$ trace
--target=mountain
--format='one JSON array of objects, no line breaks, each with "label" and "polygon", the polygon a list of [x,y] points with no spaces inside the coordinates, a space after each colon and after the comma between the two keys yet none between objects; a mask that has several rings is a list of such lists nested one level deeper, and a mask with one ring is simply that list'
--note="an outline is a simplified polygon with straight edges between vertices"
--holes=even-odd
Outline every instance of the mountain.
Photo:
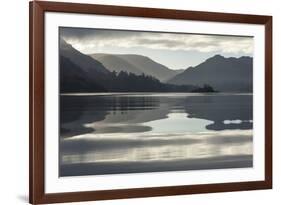
[{"label": "mountain", "polygon": [[80,52],[76,49],[72,47],[72,45],[67,43],[66,41],[61,38],[60,40],[59,53],[60,57],[59,61],[60,67],[60,86],[61,92],[87,92],[98,91],[96,92],[106,91],[104,84],[108,78],[108,76],[111,72],[106,69],[101,63],[86,55]]},{"label": "mountain", "polygon": [[162,83],[157,79],[150,76],[143,75],[138,75],[121,71],[118,74],[114,72],[110,72],[106,74],[102,73],[98,73],[97,75],[91,76],[80,67],[72,62],[71,60],[61,55],[60,58],[60,92],[64,93],[77,92],[191,92],[199,88],[198,87],[187,85],[181,86],[177,85],[173,85]]},{"label": "mountain", "polygon": [[146,75],[149,75],[154,77],[158,79],[162,82],[163,82],[171,78],[176,75],[181,71],[177,70],[172,70],[165,66],[161,64],[154,61],[148,57],[140,55],[130,54],[101,54],[97,53],[99,54],[91,54],[90,56],[94,59],[102,63],[108,70],[117,72],[124,71],[133,73],[139,75],[143,73]]},{"label": "mountain", "polygon": [[198,86],[202,86],[205,84],[211,85],[215,90],[225,92],[252,92],[253,74],[253,60],[251,57],[247,57],[233,58],[235,57],[226,58],[220,55],[216,55],[208,59],[204,62],[194,67],[189,67],[183,72],[175,76],[168,81],[168,83],[179,85],[191,84]]},{"label": "mountain", "polygon": [[[103,65],[103,64],[89,56],[78,51],[62,39],[60,40],[59,55],[59,62],[60,84],[60,93],[79,92],[191,92],[200,89],[200,87],[189,85],[173,85],[161,82],[156,78],[150,75],[147,75],[143,73],[138,75],[132,72],[123,71],[117,72],[107,70]],[[203,88],[202,92],[211,92]]]},{"label": "mountain", "polygon": [[79,66],[82,70],[90,75],[94,75],[98,73],[102,73],[106,74],[110,72],[98,61],[80,52],[74,48],[73,48],[71,44],[69,44],[64,40],[61,37],[60,42],[60,55],[68,59],[71,59],[72,63]]},{"label": "mountain", "polygon": [[60,91],[64,93],[69,92],[89,92],[93,91],[100,92],[104,92],[107,90],[102,86],[94,82],[98,80],[96,80],[90,76],[80,67],[75,64],[70,60],[64,56],[60,55]]}]

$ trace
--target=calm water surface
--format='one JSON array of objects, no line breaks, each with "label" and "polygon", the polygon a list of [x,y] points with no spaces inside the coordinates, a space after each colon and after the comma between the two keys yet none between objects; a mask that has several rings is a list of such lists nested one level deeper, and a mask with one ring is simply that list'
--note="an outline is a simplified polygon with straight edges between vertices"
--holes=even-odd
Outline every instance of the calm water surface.
[{"label": "calm water surface", "polygon": [[252,125],[252,94],[231,94],[223,93],[207,94],[185,93],[90,93],[86,94],[66,94],[60,96],[60,176],[94,175],[99,174],[134,173],[141,172],[170,171],[252,167]]}]

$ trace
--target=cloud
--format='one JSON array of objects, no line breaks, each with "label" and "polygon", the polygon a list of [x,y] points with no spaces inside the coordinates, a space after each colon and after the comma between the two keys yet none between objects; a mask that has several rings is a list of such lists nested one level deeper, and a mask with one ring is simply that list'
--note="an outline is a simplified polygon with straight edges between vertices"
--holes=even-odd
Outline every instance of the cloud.
[{"label": "cloud", "polygon": [[226,53],[251,55],[253,52],[253,38],[251,37],[228,36],[210,35],[186,34],[165,33],[133,31],[110,30],[100,29],[69,28],[68,28],[61,28],[60,31],[61,36],[68,42],[81,51],[86,50],[96,50],[96,48],[110,47],[129,48],[138,47],[136,48],[162,49],[174,51],[176,50],[189,51],[195,51],[205,53],[211,52]]}]

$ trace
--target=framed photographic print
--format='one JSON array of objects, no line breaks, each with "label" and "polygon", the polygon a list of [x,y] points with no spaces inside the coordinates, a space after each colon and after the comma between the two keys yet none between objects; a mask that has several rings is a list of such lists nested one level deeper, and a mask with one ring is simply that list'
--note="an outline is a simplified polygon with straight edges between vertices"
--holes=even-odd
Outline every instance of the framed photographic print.
[{"label": "framed photographic print", "polygon": [[272,182],[272,16],[266,16],[161,9],[34,1],[30,5],[30,202],[35,204],[174,195],[262,189],[271,189]]}]

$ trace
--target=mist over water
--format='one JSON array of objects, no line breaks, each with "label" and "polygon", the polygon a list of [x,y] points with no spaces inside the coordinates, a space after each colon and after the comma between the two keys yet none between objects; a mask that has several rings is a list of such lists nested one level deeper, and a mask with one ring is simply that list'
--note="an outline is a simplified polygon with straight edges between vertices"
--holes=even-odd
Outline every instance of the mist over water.
[{"label": "mist over water", "polygon": [[252,148],[253,136],[252,129],[253,125],[252,100],[252,94],[216,93],[207,94],[187,93],[82,93],[78,94],[66,94],[60,96],[60,141],[59,145],[60,157],[60,176],[71,176],[105,174],[132,173],[162,171],[197,170],[207,169],[252,167],[253,163],[252,157],[253,153]]}]

